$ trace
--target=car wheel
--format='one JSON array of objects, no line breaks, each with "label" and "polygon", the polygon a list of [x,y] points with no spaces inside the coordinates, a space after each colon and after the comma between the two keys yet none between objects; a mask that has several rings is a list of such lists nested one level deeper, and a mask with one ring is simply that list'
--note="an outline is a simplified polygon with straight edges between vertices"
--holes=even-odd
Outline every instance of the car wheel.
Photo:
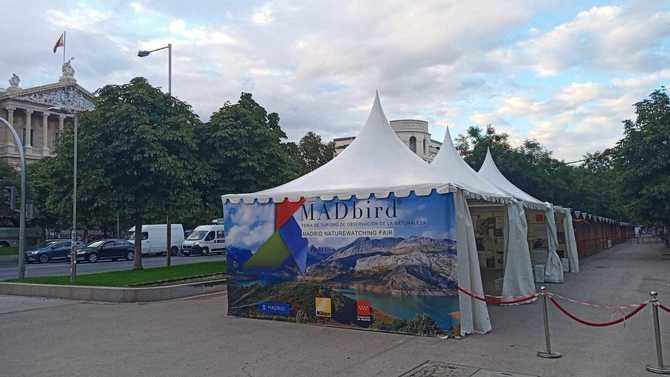
[{"label": "car wheel", "polygon": [[88,255],[87,259],[89,263],[96,263],[98,259],[98,257],[96,253],[92,253]]},{"label": "car wheel", "polygon": [[134,258],[134,253],[133,251],[129,251],[128,253],[127,251],[126,258],[128,261],[132,261]]},{"label": "car wheel", "polygon": [[202,254],[203,256],[207,255],[211,254],[210,253],[209,249],[205,247],[205,248],[202,249]]},{"label": "car wheel", "polygon": [[8,247],[11,245],[6,241],[0,241],[0,247]]},{"label": "car wheel", "polygon": [[174,256],[178,255],[179,253],[179,249],[175,246],[174,245],[171,249],[171,255]]},{"label": "car wheel", "polygon": [[39,262],[42,263],[47,263],[49,260],[49,256],[46,254],[40,254],[39,258]]}]

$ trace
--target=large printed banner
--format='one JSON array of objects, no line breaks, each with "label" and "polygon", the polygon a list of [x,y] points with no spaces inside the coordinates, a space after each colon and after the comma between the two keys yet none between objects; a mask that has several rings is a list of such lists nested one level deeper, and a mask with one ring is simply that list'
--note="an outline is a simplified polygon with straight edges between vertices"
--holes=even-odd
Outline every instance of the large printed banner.
[{"label": "large printed banner", "polygon": [[248,317],[277,319],[366,328],[423,335],[458,334],[460,313],[458,297],[455,211],[452,194],[433,193],[428,196],[418,196],[356,199],[323,201],[318,199],[264,204],[225,203],[224,208],[228,269],[231,279],[228,289],[228,314]]}]

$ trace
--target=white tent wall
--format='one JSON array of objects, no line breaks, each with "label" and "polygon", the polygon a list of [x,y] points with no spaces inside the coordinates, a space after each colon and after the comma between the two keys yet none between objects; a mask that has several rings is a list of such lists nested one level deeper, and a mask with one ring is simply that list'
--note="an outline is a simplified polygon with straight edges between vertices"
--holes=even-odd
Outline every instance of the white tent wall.
[{"label": "white tent wall", "polygon": [[564,280],[564,276],[562,264],[560,258],[557,253],[558,241],[554,209],[548,202],[545,211],[545,218],[547,234],[547,258],[545,266],[544,277],[545,282],[552,283],[562,283]]},{"label": "white tent wall", "polygon": [[570,272],[579,272],[579,259],[576,240],[575,233],[571,211],[569,208],[563,208],[560,210],[564,213],[563,220],[563,227],[565,235],[565,239],[567,254],[569,260],[569,264]]},{"label": "white tent wall", "polygon": [[[458,190],[454,196],[457,220],[457,247],[458,263],[457,270],[459,287],[480,296],[484,295],[473,224],[465,195],[462,190]],[[461,335],[489,332],[492,328],[486,303],[480,301],[460,292],[459,299],[461,314]]]},{"label": "white tent wall", "polygon": [[505,256],[505,270],[503,280],[502,296],[506,297],[525,296],[529,295],[535,292],[535,285],[529,248],[527,239],[528,229],[524,207],[518,202],[513,202],[506,206],[508,235],[507,238]]}]

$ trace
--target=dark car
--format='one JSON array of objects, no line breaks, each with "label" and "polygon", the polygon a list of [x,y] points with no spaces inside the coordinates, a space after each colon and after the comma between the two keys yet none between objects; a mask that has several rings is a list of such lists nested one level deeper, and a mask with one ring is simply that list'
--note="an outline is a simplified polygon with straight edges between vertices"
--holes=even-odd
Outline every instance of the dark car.
[{"label": "dark car", "polygon": [[94,263],[102,259],[107,259],[116,260],[121,259],[132,260],[134,256],[134,245],[129,241],[121,239],[107,239],[94,242],[77,251],[77,260],[86,261]]},{"label": "dark car", "polygon": [[[25,260],[29,263],[33,262],[46,263],[55,260],[67,260],[69,259],[72,247],[72,240],[48,240],[25,252]],[[84,245],[78,240],[75,246],[78,248]]]}]

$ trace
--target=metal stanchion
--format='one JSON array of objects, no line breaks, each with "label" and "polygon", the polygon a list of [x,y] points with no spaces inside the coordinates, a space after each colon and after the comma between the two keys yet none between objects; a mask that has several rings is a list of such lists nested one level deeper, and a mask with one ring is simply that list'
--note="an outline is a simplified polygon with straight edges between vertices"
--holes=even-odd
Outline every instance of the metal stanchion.
[{"label": "metal stanchion", "polygon": [[660,331],[660,327],[658,311],[658,304],[657,292],[651,290],[650,295],[651,298],[650,301],[652,305],[652,314],[657,358],[657,366],[647,365],[646,370],[653,373],[660,374],[670,374],[670,368],[667,368],[664,364],[662,351],[662,347]]},{"label": "metal stanchion", "polygon": [[541,351],[537,352],[537,356],[541,358],[554,359],[562,357],[561,353],[553,352],[552,353],[551,346],[548,315],[548,307],[546,291],[546,287],[541,286],[540,291],[542,298],[543,314],[544,324],[544,328],[546,343],[546,351]]}]

